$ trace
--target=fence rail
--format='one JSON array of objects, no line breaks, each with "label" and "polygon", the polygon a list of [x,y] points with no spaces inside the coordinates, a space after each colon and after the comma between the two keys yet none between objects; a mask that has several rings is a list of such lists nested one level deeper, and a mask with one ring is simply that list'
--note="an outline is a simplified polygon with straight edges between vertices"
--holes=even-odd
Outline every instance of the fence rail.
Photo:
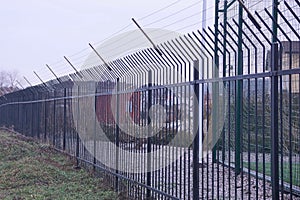
[{"label": "fence rail", "polygon": [[117,191],[126,193],[130,198],[141,199],[300,199],[300,49],[300,2],[296,0],[274,2],[268,1],[244,1],[216,1],[216,25],[212,28],[196,31],[158,45],[156,49],[144,49],[99,66],[95,66],[77,73],[0,97],[0,125],[12,128],[20,133],[51,145],[74,156],[77,160],[77,165],[91,166],[95,171],[99,171]]}]

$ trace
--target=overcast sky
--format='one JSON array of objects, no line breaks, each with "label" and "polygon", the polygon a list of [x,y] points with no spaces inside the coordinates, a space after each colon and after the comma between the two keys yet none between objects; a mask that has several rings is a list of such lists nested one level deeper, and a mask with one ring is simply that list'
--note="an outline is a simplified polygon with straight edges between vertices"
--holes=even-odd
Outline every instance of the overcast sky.
[{"label": "overcast sky", "polygon": [[[131,20],[132,17],[138,19],[142,26],[167,17],[165,21],[163,20],[148,26],[151,27],[160,28],[177,21],[186,18],[187,19],[168,27],[174,30],[179,29],[184,25],[192,25],[185,29],[195,30],[202,27],[192,26],[196,23],[201,21],[202,16],[199,13],[202,8],[201,0],[153,0],[149,1],[133,0],[122,1],[118,0],[25,0],[2,0],[0,10],[0,24],[1,28],[0,37],[0,70],[15,70],[19,71],[21,77],[26,75],[34,84],[35,80],[32,70],[39,72],[42,77],[52,76],[47,70],[45,64],[53,65],[54,71],[57,71],[58,75],[67,71],[72,72],[69,66],[63,62],[63,56],[67,56],[72,60],[74,54],[88,47],[88,42],[95,43],[101,41],[122,28],[129,24],[133,25],[127,29],[135,28]],[[143,17],[171,4],[172,5],[148,17],[144,18]],[[213,9],[208,5],[210,13]],[[175,13],[172,17],[168,15]],[[182,31],[186,31],[183,27]]]}]

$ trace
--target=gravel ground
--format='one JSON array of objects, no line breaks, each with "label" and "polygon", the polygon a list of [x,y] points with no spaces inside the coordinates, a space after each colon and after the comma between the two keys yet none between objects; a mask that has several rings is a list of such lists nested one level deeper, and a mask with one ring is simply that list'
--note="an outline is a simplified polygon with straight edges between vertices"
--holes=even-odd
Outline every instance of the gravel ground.
[{"label": "gravel ground", "polygon": [[[272,200],[272,188],[270,182],[266,180],[264,181],[251,175],[245,171],[236,176],[234,169],[220,164],[213,164],[211,157],[208,157],[203,165],[199,169],[199,187],[200,199],[268,199]],[[177,181],[174,182],[172,175],[169,175],[169,169],[176,169],[176,165],[164,171],[164,170],[157,172],[154,178],[161,177],[160,184],[168,187],[159,187],[157,188],[182,199],[192,199],[193,173],[192,164],[189,160],[189,158],[192,154],[190,153],[189,157],[186,157],[185,162],[182,162],[182,167],[170,173],[177,177]],[[292,196],[288,193],[280,193],[280,199],[293,199],[300,200],[300,196]],[[166,181],[166,176],[170,180]]]},{"label": "gravel ground", "polygon": [[[269,181],[270,177],[266,176],[265,181],[255,175],[261,175],[251,171],[252,175],[248,174],[248,169],[246,169],[237,176],[235,174],[235,170],[227,165],[212,163],[211,154],[205,159],[204,167],[199,167],[199,199],[272,199],[272,188]],[[183,199],[192,199],[193,178],[192,157],[193,159],[192,151],[183,148],[160,146],[155,146],[154,149],[162,149],[164,153],[151,160],[151,164],[163,163],[177,155],[179,159],[167,167],[151,172],[152,182],[151,184],[153,188],[178,198]],[[116,160],[108,142],[97,142],[97,155],[109,160]],[[120,155],[119,165],[134,167],[134,163],[141,163],[138,168],[147,167],[146,157],[136,158],[128,163],[128,160],[122,160],[122,155]],[[146,189],[134,184],[129,184],[127,188],[131,194],[138,194],[138,199],[143,199]],[[139,174],[125,173],[122,174],[140,183],[146,183],[146,173]],[[133,144],[122,144],[124,149],[127,151],[142,152],[146,152],[146,144],[143,145],[141,149],[134,149],[135,145]],[[250,161],[255,163],[256,159],[262,162],[262,154],[256,154],[252,153],[243,155],[244,159],[244,163],[248,161],[248,156],[250,156]],[[300,200],[299,196],[292,196],[288,193],[280,193],[281,199],[293,199]],[[169,199],[157,193],[152,193],[153,199]],[[93,147],[93,142],[85,142],[85,146]],[[265,154],[265,160],[266,162],[270,160],[270,156]],[[299,161],[299,157],[293,157],[294,162]],[[283,160],[288,161],[289,157],[284,157]],[[234,151],[230,153],[234,156]],[[137,173],[140,169],[136,168]],[[228,155],[227,151],[224,155]]]}]

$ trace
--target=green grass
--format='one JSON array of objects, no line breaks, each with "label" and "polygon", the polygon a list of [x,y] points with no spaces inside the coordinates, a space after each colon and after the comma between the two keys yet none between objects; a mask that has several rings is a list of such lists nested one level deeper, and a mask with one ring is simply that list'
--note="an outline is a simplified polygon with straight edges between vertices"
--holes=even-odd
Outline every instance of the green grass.
[{"label": "green grass", "polygon": [[[298,186],[300,186],[300,163],[292,163],[292,184]],[[284,162],[282,165],[283,177],[283,181],[287,183],[290,183],[290,172],[289,163]],[[265,173],[267,176],[271,176],[271,163],[265,163]],[[263,173],[263,163],[258,163],[258,167],[257,170],[259,173]],[[256,164],[255,162],[251,162],[250,165],[250,169],[256,171]],[[279,166],[279,170],[280,180],[281,178],[281,166]],[[248,167],[248,163],[246,162],[244,162],[244,167],[246,168]]]},{"label": "green grass", "polygon": [[73,161],[66,156],[59,153],[48,146],[39,144],[30,139],[24,137],[20,135],[14,134],[4,131],[0,131],[0,199],[11,200],[16,199],[20,200],[27,199],[78,199],[83,199],[87,200],[91,199],[104,199],[109,200],[118,198],[117,194],[104,184],[102,179],[93,177],[93,175],[84,170],[75,170]]}]

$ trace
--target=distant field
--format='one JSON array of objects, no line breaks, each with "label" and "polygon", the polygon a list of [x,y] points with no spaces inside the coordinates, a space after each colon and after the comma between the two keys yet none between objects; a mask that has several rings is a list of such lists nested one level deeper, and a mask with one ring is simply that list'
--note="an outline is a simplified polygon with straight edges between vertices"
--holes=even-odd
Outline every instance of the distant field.
[{"label": "distant field", "polygon": [[13,199],[17,200],[30,199],[77,199],[82,199],[86,200],[93,199],[104,199],[102,200],[118,199],[117,194],[103,184],[101,179],[95,178],[85,170],[76,170],[73,168],[74,164],[68,157],[57,152],[46,145],[42,145],[37,143],[32,140],[19,135],[0,130],[0,199]]}]

